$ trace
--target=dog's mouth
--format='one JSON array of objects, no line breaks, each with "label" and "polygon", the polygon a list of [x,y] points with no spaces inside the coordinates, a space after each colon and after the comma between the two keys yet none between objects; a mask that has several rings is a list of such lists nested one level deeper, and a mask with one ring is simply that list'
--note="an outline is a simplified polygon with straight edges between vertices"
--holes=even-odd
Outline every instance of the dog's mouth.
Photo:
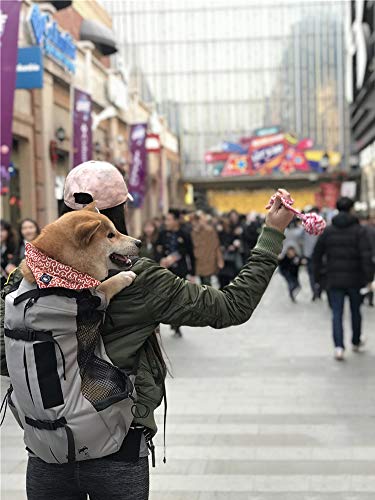
[{"label": "dog's mouth", "polygon": [[133,263],[132,258],[136,257],[132,255],[123,255],[115,253],[113,253],[108,257],[110,258],[111,262],[122,268],[129,268],[131,267]]}]

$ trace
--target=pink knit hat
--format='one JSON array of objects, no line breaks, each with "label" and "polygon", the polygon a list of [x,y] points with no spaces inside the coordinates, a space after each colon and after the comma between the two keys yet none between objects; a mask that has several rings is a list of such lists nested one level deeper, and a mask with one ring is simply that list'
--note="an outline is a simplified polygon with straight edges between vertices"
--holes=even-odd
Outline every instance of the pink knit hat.
[{"label": "pink knit hat", "polygon": [[98,210],[103,210],[117,206],[128,200],[132,201],[133,197],[129,193],[123,177],[116,167],[107,162],[101,161],[88,161],[79,165],[71,170],[66,179],[64,189],[64,201],[66,205],[72,209],[77,210],[81,209],[84,205],[76,202],[74,194],[83,193],[88,193],[97,203]]}]

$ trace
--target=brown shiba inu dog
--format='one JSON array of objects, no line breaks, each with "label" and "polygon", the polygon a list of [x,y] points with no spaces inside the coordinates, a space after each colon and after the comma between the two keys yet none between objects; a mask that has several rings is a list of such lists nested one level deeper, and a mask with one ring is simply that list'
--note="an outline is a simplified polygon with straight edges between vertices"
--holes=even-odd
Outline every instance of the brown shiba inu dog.
[{"label": "brown shiba inu dog", "polygon": [[[114,225],[108,218],[97,211],[95,201],[81,210],[68,213],[44,228],[39,236],[31,244],[49,257],[60,263],[70,267],[95,279],[101,281],[107,277],[110,268],[117,267],[123,269],[129,269],[132,263],[131,257],[137,256],[141,242],[136,239],[124,235],[118,232]],[[96,289],[104,293],[108,302],[118,292],[132,283],[137,275],[131,271],[122,271],[99,285]],[[35,282],[34,275],[24,260],[20,266],[25,279],[31,283]]]}]

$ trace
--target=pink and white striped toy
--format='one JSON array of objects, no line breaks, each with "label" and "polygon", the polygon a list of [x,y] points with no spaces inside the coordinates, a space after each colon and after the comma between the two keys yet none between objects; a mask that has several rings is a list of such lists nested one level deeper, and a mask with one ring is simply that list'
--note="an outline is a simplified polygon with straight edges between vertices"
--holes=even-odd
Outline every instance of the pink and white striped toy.
[{"label": "pink and white striped toy", "polygon": [[[302,221],[302,225],[307,233],[314,235],[320,235],[324,230],[326,226],[326,223],[322,216],[314,212],[305,214],[302,213],[293,207],[294,202],[293,198],[289,200],[282,196],[279,197],[283,206],[292,212]],[[271,198],[267,207],[268,208],[273,205],[273,204],[277,195],[273,195]]]}]

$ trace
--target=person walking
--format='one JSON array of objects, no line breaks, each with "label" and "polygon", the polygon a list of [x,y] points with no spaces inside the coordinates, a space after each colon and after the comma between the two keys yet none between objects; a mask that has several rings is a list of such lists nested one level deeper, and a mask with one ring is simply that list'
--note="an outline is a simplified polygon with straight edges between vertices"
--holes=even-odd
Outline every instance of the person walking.
[{"label": "person walking", "polygon": [[158,238],[158,229],[156,224],[153,220],[145,221],[142,234],[139,239],[142,243],[140,250],[139,256],[142,257],[149,258],[155,260],[156,256],[156,242]]},{"label": "person walking", "polygon": [[315,280],[319,282],[319,274],[321,266],[326,265],[326,274],[327,286],[332,312],[333,338],[335,349],[335,358],[343,361],[345,348],[343,326],[343,313],[345,297],[349,296],[352,330],[352,346],[354,352],[358,352],[363,344],[361,326],[361,300],[360,289],[371,281],[373,274],[373,267],[370,244],[365,229],[360,226],[358,218],[353,214],[354,201],[347,197],[342,197],[337,202],[337,208],[339,212],[332,220],[332,225],[327,227],[324,232],[318,239],[313,254],[313,265]]},{"label": "person walking", "polygon": [[[195,260],[191,238],[187,231],[181,228],[181,215],[179,211],[175,209],[170,209],[165,220],[165,229],[160,232],[156,244],[156,259],[162,267],[168,268],[172,273],[181,278],[185,278],[189,275],[194,277],[195,271]],[[171,326],[176,337],[182,337],[181,329],[179,324],[176,324]]]},{"label": "person walking", "polygon": [[[290,197],[286,191],[279,191],[275,202],[267,215],[266,222],[251,256],[231,285],[222,291],[186,281],[149,259],[133,259],[132,270],[137,276],[133,284],[116,295],[109,304],[102,334],[106,352],[113,363],[122,370],[133,371],[136,362],[135,386],[137,393],[133,423],[123,443],[119,443],[119,450],[114,454],[91,460],[65,464],[46,463],[33,454],[29,455],[26,482],[28,500],[84,500],[89,495],[97,500],[147,500],[149,488],[149,469],[147,443],[153,451],[152,438],[158,432],[154,412],[161,403],[165,394],[164,381],[167,371],[158,339],[157,329],[160,323],[219,328],[242,324],[250,318],[261,299],[277,266],[277,257],[281,250],[285,227],[289,224],[292,214],[281,205],[280,196]],[[66,179],[64,197],[65,211],[79,210],[95,198],[100,211],[111,219],[118,230],[126,232],[124,205],[128,196],[126,184],[116,168],[105,162],[89,161],[71,170]],[[19,285],[22,275],[18,269],[12,274],[2,297]],[[0,351],[2,376],[7,374],[6,360],[3,347]],[[111,274],[120,271],[115,268]],[[3,318],[4,307],[0,311]]]},{"label": "person walking", "polygon": [[288,287],[289,295],[292,302],[296,303],[296,296],[301,288],[299,277],[299,271],[301,264],[301,258],[297,254],[296,250],[293,246],[289,246],[287,249],[285,254],[280,256],[279,265],[280,274],[284,277],[287,283]]},{"label": "person walking", "polygon": [[195,262],[195,273],[200,279],[201,285],[211,285],[211,280],[212,276],[216,275],[218,271],[224,267],[224,262],[217,233],[214,227],[208,224],[206,214],[198,212],[192,216],[192,231],[191,235],[192,239]]}]

